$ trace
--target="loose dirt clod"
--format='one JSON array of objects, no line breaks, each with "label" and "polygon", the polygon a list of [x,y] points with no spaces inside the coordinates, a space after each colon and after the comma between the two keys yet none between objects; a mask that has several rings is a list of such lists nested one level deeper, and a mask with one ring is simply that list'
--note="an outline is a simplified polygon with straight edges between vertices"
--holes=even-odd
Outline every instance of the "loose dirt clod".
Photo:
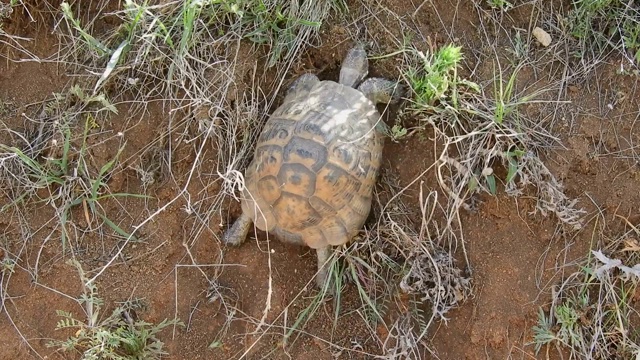
[{"label": "loose dirt clod", "polygon": [[541,28],[537,27],[533,29],[532,34],[541,45],[545,47],[548,47],[551,43],[552,42],[551,35]]}]

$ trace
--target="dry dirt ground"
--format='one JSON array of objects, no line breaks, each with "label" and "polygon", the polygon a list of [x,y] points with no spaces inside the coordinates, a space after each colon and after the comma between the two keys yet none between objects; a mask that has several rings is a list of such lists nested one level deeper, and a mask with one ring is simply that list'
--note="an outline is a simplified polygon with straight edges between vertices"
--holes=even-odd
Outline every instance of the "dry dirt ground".
[{"label": "dry dirt ground", "polygon": [[[137,315],[152,324],[177,316],[187,327],[169,327],[159,334],[171,359],[236,359],[251,347],[245,358],[294,359],[368,358],[366,352],[377,353],[380,344],[374,343],[372,333],[383,339],[386,329],[369,329],[357,310],[359,301],[356,289],[347,285],[342,305],[344,312],[334,330],[331,301],[323,305],[295,344],[282,348],[282,324],[291,324],[295,315],[309,303],[314,287],[304,288],[315,272],[315,254],[307,249],[271,242],[268,249],[263,234],[239,248],[222,247],[218,236],[239,213],[239,204],[229,201],[228,211],[209,222],[212,226],[195,238],[186,238],[199,219],[188,211],[184,197],[169,203],[181,189],[195,154],[191,146],[177,146],[172,158],[173,177],[144,187],[133,167],[136,158],[157,139],[169,110],[159,104],[150,104],[148,113],[130,119],[127,104],[118,105],[119,112],[89,136],[91,156],[99,164],[111,159],[122,142],[112,135],[122,131],[125,141],[122,170],[107,181],[112,192],[152,195],[150,199],[124,198],[102,204],[123,228],[138,224],[163,205],[167,207],[138,232],[141,242],[128,246],[96,283],[107,306],[129,299],[144,299],[146,308]],[[549,304],[549,284],[559,280],[561,265],[588,252],[598,219],[606,220],[610,233],[620,232],[624,225],[621,215],[636,225],[640,220],[640,167],[628,157],[640,137],[636,123],[639,109],[638,76],[617,73],[622,60],[614,57],[580,82],[566,84],[562,100],[567,102],[555,117],[555,133],[564,145],[549,152],[543,160],[563,183],[568,197],[578,199],[578,206],[586,210],[586,225],[580,232],[563,232],[556,218],[533,214],[535,201],[532,196],[508,197],[501,192],[496,196],[483,195],[475,213],[461,212],[464,239],[474,286],[474,296],[448,314],[448,322],[440,322],[430,330],[427,342],[433,353],[424,353],[424,358],[455,359],[533,359],[547,356],[533,352],[531,327],[536,324],[538,308]],[[58,238],[47,239],[54,210],[47,203],[34,203],[25,214],[5,213],[0,217],[1,241],[8,245],[26,226],[34,236],[26,243],[6,289],[5,309],[0,318],[0,359],[73,358],[74,353],[60,353],[45,345],[51,339],[62,339],[70,334],[55,330],[58,309],[81,315],[82,310],[74,300],[83,292],[76,268],[65,263]],[[477,63],[486,37],[476,8],[469,2],[442,1],[432,2],[385,0],[370,3],[377,16],[365,18],[366,35],[377,40],[381,51],[392,52],[394,44],[385,40],[390,31],[397,37],[401,30],[393,20],[398,16],[427,34],[436,45],[457,39],[467,56],[463,72],[475,79],[491,79],[491,64]],[[0,63],[0,120],[9,128],[24,130],[36,104],[67,88],[72,81],[61,67],[51,63],[6,61]],[[426,188],[437,189],[433,171],[422,174],[434,160],[434,146],[427,130],[424,135],[386,142],[384,174],[395,173],[402,188],[421,176]],[[298,65],[304,69],[322,69],[321,78],[336,76],[340,59],[350,44],[346,28],[360,26],[334,21],[323,25],[323,43],[308,50]],[[6,24],[5,31],[31,40],[23,45],[43,59],[57,51],[57,37],[52,34],[53,20],[45,15],[31,23],[26,13],[16,12]],[[97,269],[110,259],[118,247],[92,231],[81,206],[73,209],[71,221],[86,234],[77,245],[83,269]],[[562,59],[551,60],[541,68],[528,67],[517,81],[522,88],[539,81],[553,82],[564,75],[555,71]],[[507,33],[530,28],[533,7],[521,5],[500,20]],[[204,169],[211,169],[211,183],[193,182],[187,189],[189,193],[212,196],[220,189],[215,180],[215,148],[207,149]],[[258,337],[251,334],[262,316],[269,288],[269,265],[272,269],[271,309],[265,320],[277,324],[252,347]],[[392,58],[372,61],[372,74],[396,78],[400,75]],[[206,299],[208,284],[203,272],[223,286],[228,296],[226,303]],[[411,214],[418,214],[419,180],[405,194]],[[218,334],[228,320],[225,305],[236,309],[226,334]],[[25,270],[38,259],[40,268],[37,281]],[[508,36],[495,37],[496,49],[509,48]],[[12,58],[12,50],[0,43],[2,55]],[[218,336],[223,340],[221,348],[208,347]],[[531,53],[547,51],[531,41]],[[3,143],[16,140],[3,134]],[[532,106],[524,111],[538,111]]]}]

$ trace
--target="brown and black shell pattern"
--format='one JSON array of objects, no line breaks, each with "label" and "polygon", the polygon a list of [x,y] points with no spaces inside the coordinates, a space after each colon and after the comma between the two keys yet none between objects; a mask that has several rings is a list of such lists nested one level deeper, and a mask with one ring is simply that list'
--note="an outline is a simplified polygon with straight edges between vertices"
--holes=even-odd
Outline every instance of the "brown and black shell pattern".
[{"label": "brown and black shell pattern", "polygon": [[370,210],[373,190],[381,163],[383,139],[375,125],[381,118],[373,103],[358,90],[332,81],[318,81],[307,91],[302,91],[286,98],[284,102],[269,118],[258,140],[253,160],[246,170],[242,204],[243,211],[250,216],[258,229],[269,232],[282,241],[308,246],[314,249],[347,243],[355,236],[365,222]]}]

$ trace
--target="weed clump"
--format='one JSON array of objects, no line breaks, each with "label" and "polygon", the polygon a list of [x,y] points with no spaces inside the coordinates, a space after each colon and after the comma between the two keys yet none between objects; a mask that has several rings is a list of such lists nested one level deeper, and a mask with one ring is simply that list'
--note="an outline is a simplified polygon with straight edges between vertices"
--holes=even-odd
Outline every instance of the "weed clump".
[{"label": "weed clump", "polygon": [[236,0],[208,1],[192,0],[155,5],[133,0],[126,0],[121,10],[104,15],[120,24],[98,38],[86,23],[92,24],[94,20],[83,21],[77,16],[69,2],[60,4],[64,22],[60,32],[65,45],[60,54],[70,65],[87,67],[94,73],[102,74],[95,82],[94,92],[107,84],[135,93],[138,100],[165,97],[177,102],[201,101],[202,91],[211,86],[224,87],[229,80],[228,75],[233,73],[234,64],[229,61],[234,58],[234,49],[242,39],[246,39],[258,46],[267,46],[265,67],[269,68],[291,63],[303,47],[317,35],[320,25],[332,10],[339,11],[345,6],[341,1],[324,1],[304,2],[300,4],[279,0]]},{"label": "weed clump", "polygon": [[77,301],[84,309],[87,316],[86,320],[76,319],[71,313],[59,310],[56,313],[62,318],[56,326],[56,330],[71,329],[76,330],[74,334],[65,340],[52,340],[46,346],[54,347],[66,352],[71,351],[79,352],[83,360],[97,359],[118,360],[145,359],[159,359],[164,355],[168,355],[163,349],[164,343],[157,338],[157,334],[169,326],[183,326],[184,324],[178,320],[164,320],[158,324],[151,324],[137,318],[136,311],[143,310],[143,303],[139,301],[127,301],[116,307],[111,314],[103,318],[101,311],[104,305],[103,301],[98,295],[97,286],[89,281],[79,263],[72,260],[73,265],[78,269],[83,286],[84,292]]},{"label": "weed clump", "polygon": [[587,62],[592,59],[599,58],[611,49],[615,49],[627,57],[631,64],[635,63],[636,69],[640,64],[640,6],[636,3],[611,0],[574,0],[570,11],[566,20],[568,33],[578,41],[578,47],[574,55],[583,62]]},{"label": "weed clump", "polygon": [[2,3],[0,3],[0,31],[2,31],[2,27],[4,19],[7,19],[12,14],[13,10],[10,4]]},{"label": "weed clump", "polygon": [[637,227],[616,239],[604,239],[599,250],[591,250],[588,255],[574,263],[576,270],[565,278],[558,286],[554,287],[552,302],[547,311],[540,308],[537,325],[532,328],[534,334],[533,343],[537,353],[544,347],[550,349],[552,345],[568,349],[572,358],[601,360],[608,359],[627,359],[636,358],[640,353],[640,334],[637,330],[640,319],[636,304],[638,300],[638,284],[640,280],[640,244],[637,240]]},{"label": "weed clump", "polygon": [[[3,211],[12,206],[34,199],[51,204],[57,211],[61,233],[61,241],[65,251],[68,244],[67,223],[71,216],[70,212],[74,207],[84,206],[89,223],[89,214],[98,218],[120,235],[128,237],[128,233],[111,221],[100,205],[101,201],[118,196],[140,196],[135,194],[111,194],[106,185],[106,179],[116,167],[126,142],[122,142],[113,158],[96,168],[90,165],[88,146],[88,139],[92,130],[97,127],[96,118],[105,117],[117,113],[116,108],[101,94],[89,97],[79,86],[74,86],[65,93],[55,94],[54,99],[45,104],[42,118],[36,128],[24,136],[13,132],[21,141],[15,142],[16,146],[0,144],[0,177],[13,192],[11,202],[3,207]],[[72,133],[77,127],[83,131],[79,140],[74,139]]]},{"label": "weed clump", "polygon": [[[500,180],[507,194],[518,197],[528,185],[532,185],[538,192],[537,210],[544,214],[555,214],[561,221],[574,228],[580,228],[582,210],[575,208],[575,203],[564,195],[562,185],[550,172],[539,157],[540,153],[557,141],[548,130],[540,125],[540,119],[531,119],[520,109],[525,105],[553,103],[542,99],[545,90],[523,91],[516,88],[517,78],[525,65],[516,65],[505,80],[505,70],[498,64],[494,66],[493,82],[483,86],[459,77],[457,71],[463,58],[460,48],[452,45],[448,45],[425,54],[414,49],[408,51],[410,68],[405,75],[412,91],[414,100],[409,109],[412,115],[420,119],[418,125],[410,134],[432,127],[444,144],[444,149],[437,160],[437,173],[440,184],[451,199],[450,215],[452,219],[460,207],[474,211],[473,195],[483,191],[496,196]],[[500,167],[506,169],[506,175],[500,179],[495,170]],[[450,179],[443,173],[446,168]]]}]

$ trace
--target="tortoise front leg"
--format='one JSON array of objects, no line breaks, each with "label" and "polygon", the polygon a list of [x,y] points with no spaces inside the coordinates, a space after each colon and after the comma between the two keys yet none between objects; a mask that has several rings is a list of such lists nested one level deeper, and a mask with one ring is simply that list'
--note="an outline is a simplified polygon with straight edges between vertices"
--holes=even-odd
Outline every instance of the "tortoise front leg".
[{"label": "tortoise front leg", "polygon": [[329,272],[328,265],[329,267],[328,261],[330,257],[331,253],[331,246],[327,246],[322,248],[316,249],[317,257],[317,262],[318,272],[316,276],[316,283],[319,288],[323,289],[326,284],[329,280]]},{"label": "tortoise front leg", "polygon": [[343,61],[339,76],[339,83],[348,87],[355,87],[368,75],[368,60],[366,52],[362,45],[357,45],[349,50]]},{"label": "tortoise front leg", "polygon": [[251,218],[243,212],[240,216],[230,228],[223,235],[222,239],[225,244],[232,245],[240,245],[246,240],[248,233],[251,228],[253,223]]},{"label": "tortoise front leg", "polygon": [[307,73],[300,76],[295,80],[291,84],[286,93],[285,99],[282,101],[285,103],[302,94],[308,94],[314,85],[320,81],[318,77],[315,74]]}]

